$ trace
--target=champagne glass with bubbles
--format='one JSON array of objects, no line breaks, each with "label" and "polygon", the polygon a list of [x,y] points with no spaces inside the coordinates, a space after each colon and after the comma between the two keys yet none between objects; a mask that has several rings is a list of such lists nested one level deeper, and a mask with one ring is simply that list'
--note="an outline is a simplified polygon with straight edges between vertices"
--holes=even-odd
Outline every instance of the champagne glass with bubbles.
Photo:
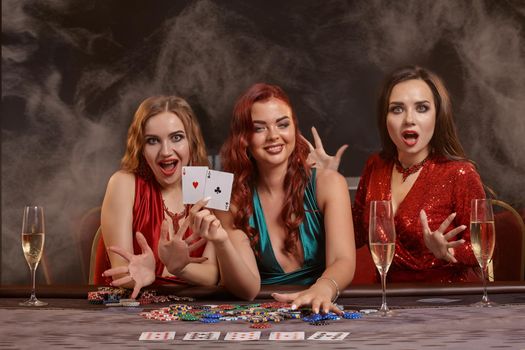
[{"label": "champagne glass with bubbles", "polygon": [[395,245],[395,235],[394,216],[391,201],[371,201],[370,206],[369,235],[369,246],[373,260],[381,276],[382,292],[382,304],[379,311],[382,316],[388,316],[392,315],[392,311],[388,307],[386,301],[386,275],[394,257]]},{"label": "champagne glass with bubbles", "polygon": [[35,277],[36,269],[40,261],[43,252],[45,236],[44,213],[43,207],[35,206],[25,206],[23,215],[22,232],[21,236],[23,253],[31,271],[32,285],[32,292],[30,298],[26,301],[19,304],[23,306],[43,306],[48,304],[39,300],[35,297]]},{"label": "champagne glass with bubbles", "polygon": [[483,295],[482,300],[474,305],[482,307],[491,307],[497,305],[489,300],[487,292],[487,274],[488,266],[492,258],[495,245],[495,232],[494,219],[492,207],[492,201],[489,199],[473,199],[471,202],[471,211],[470,228],[471,242],[474,254],[481,268],[481,276],[483,283]]}]

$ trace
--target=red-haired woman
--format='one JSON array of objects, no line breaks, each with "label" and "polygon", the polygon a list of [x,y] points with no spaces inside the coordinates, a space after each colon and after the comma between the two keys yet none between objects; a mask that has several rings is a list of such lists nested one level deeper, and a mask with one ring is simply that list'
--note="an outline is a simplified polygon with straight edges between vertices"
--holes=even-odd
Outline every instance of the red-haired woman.
[{"label": "red-haired woman", "polygon": [[473,163],[467,159],[456,132],[452,114],[452,108],[448,92],[440,78],[422,67],[410,66],[396,70],[386,78],[378,103],[378,124],[382,145],[382,151],[368,159],[357,190],[354,206],[354,221],[356,233],[356,245],[360,247],[368,242],[369,205],[371,200],[391,200],[395,214],[395,224],[397,236],[395,256],[387,277],[392,282],[447,282],[480,281],[476,271],[478,264],[472,250],[468,226],[472,198],[486,198],[482,183]]},{"label": "red-haired woman", "polygon": [[345,179],[335,171],[311,168],[307,162],[309,151],[308,143],[301,137],[297,119],[286,94],[277,86],[259,83],[252,86],[238,99],[234,109],[230,133],[221,153],[224,170],[235,173],[230,212],[216,213],[221,222],[208,210],[191,210],[192,229],[203,237],[214,240],[223,284],[239,297],[252,300],[259,292],[261,284],[297,284],[309,286],[303,292],[288,294],[273,294],[277,300],[291,302],[294,306],[311,305],[314,310],[337,311],[332,302],[337,296],[352,280],[355,268],[355,249],[350,199]]},{"label": "red-haired woman", "polygon": [[[187,213],[182,202],[181,167],[188,165],[208,165],[204,142],[195,114],[189,105],[184,99],[174,96],[157,96],[148,98],[141,103],[128,130],[127,146],[120,170],[113,174],[109,181],[102,207],[101,222],[103,241],[109,249],[110,269],[104,272],[104,276],[113,278],[112,285],[134,288],[132,297],[136,297],[140,289],[164,277],[170,279],[173,275],[195,284],[214,285],[218,280],[218,271],[213,246],[209,243],[204,250],[205,239],[197,241],[198,236],[188,231],[189,219],[184,219]],[[96,284],[104,283],[100,272],[108,268],[108,257],[102,249],[102,254],[97,254],[97,265]]]}]

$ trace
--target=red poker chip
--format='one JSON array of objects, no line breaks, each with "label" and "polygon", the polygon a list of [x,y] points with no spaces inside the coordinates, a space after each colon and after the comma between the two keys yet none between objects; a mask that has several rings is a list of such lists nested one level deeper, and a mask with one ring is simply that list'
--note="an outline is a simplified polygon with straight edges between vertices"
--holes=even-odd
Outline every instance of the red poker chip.
[{"label": "red poker chip", "polygon": [[264,329],[271,328],[271,324],[265,322],[263,323],[254,323],[250,325],[250,328],[260,329]]}]

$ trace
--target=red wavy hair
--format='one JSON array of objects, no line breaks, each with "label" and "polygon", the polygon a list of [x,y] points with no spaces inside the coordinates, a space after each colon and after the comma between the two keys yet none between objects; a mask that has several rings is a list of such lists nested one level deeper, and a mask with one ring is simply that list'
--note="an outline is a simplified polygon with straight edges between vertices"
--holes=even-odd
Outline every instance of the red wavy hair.
[{"label": "red wavy hair", "polygon": [[237,101],[234,108],[229,135],[221,150],[221,159],[224,170],[235,174],[231,201],[235,208],[233,212],[235,227],[247,233],[253,250],[257,255],[258,251],[259,233],[249,226],[249,219],[253,212],[253,190],[259,177],[265,176],[259,173],[256,162],[249,153],[249,145],[254,130],[251,113],[252,105],[257,102],[264,102],[271,98],[279,99],[290,107],[296,135],[294,149],[290,156],[284,181],[285,198],[289,199],[284,205],[281,213],[281,217],[286,226],[287,236],[285,240],[285,251],[290,254],[297,255],[296,243],[298,239],[299,227],[305,216],[304,203],[304,192],[311,174],[311,170],[306,160],[310,149],[299,131],[297,118],[291,106],[289,98],[279,86],[262,83],[257,83],[250,87]]}]

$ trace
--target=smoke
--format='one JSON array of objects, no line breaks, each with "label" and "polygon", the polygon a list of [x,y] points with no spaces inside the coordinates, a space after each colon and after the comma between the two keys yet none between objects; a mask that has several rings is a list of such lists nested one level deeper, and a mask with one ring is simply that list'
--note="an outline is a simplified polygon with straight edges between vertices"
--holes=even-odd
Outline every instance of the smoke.
[{"label": "smoke", "polygon": [[117,168],[124,149],[126,132],[134,111],[143,98],[159,94],[176,94],[187,98],[198,114],[211,153],[216,153],[227,133],[230,115],[236,97],[254,82],[265,81],[282,85],[290,94],[304,129],[313,123],[317,126],[329,152],[345,142],[352,146],[342,164],[353,168],[355,176],[368,155],[379,147],[374,118],[375,96],[379,83],[386,72],[401,65],[417,63],[435,70],[452,89],[456,120],[462,141],[470,158],[477,162],[484,181],[509,202],[525,204],[521,194],[525,188],[525,144],[524,133],[525,91],[523,22],[525,7],[516,2],[495,3],[478,1],[342,1],[296,2],[268,5],[264,2],[215,2],[207,0],[182,2],[157,8],[146,1],[134,12],[124,12],[116,2],[76,1],[55,1],[51,2],[8,0],[2,2],[2,115],[2,283],[28,283],[28,273],[20,247],[19,233],[23,206],[30,203],[46,206],[47,223],[46,255],[54,283],[85,282],[80,274],[81,245],[89,242],[90,237],[78,237],[79,223],[84,213],[101,204],[108,178]]},{"label": "smoke", "polygon": [[[4,1],[3,6],[3,31],[14,39],[2,46],[3,97],[24,100],[23,116],[17,116],[10,110],[8,118],[24,118],[22,129],[2,129],[2,208],[3,282],[22,283],[27,281],[27,269],[20,249],[19,227],[23,205],[31,203],[46,207],[47,233],[45,250],[53,282],[81,282],[84,277],[78,275],[81,249],[89,247],[89,237],[79,237],[77,231],[83,214],[100,205],[108,178],[117,168],[125,143],[125,134],[135,108],[146,96],[162,94],[177,94],[189,99],[191,104],[198,107],[204,130],[214,130],[205,137],[210,142],[224,139],[234,99],[253,82],[276,79],[291,86],[294,80],[287,72],[301,61],[284,47],[270,42],[258,34],[251,22],[209,1],[199,1],[187,6],[180,14],[166,19],[130,50],[123,49],[109,30],[97,31],[66,26],[63,17],[77,15],[94,10],[90,1],[79,7],[82,1],[45,4],[28,1]],[[58,67],[56,61],[61,59],[45,45],[51,43],[82,62],[64,62],[66,67]],[[117,58],[110,63],[97,64],[95,58],[102,49]],[[78,79],[67,76],[67,64],[77,69]],[[37,74],[28,67],[41,62]],[[236,26],[244,30],[232,31]]]},{"label": "smoke", "polygon": [[512,8],[518,15],[488,2],[477,1],[469,2],[447,1],[409,1],[397,2],[375,1],[361,7],[361,13],[353,15],[361,17],[361,23],[366,23],[362,29],[367,45],[366,57],[380,69],[386,71],[404,64],[428,62],[438,68],[446,83],[458,79],[450,73],[456,70],[455,66],[440,67],[438,47],[444,42],[454,49],[457,62],[451,61],[460,67],[463,96],[452,96],[455,103],[455,115],[463,144],[470,158],[477,162],[484,182],[495,190],[503,199],[519,205],[525,204],[522,193],[525,188],[525,143],[525,120],[523,116],[525,112],[525,45],[523,33],[523,5]]}]

